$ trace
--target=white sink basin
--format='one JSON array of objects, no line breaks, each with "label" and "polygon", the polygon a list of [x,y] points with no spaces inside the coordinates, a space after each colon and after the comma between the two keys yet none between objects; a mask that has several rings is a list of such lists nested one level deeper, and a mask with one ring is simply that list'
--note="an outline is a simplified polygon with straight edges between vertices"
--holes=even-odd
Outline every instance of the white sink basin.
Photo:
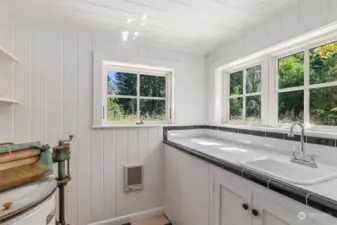
[{"label": "white sink basin", "polygon": [[268,158],[256,160],[245,162],[240,162],[240,164],[252,170],[268,175],[277,179],[281,180],[295,184],[302,185],[312,185],[320,183],[326,182],[335,178],[337,178],[337,173],[333,171],[330,171],[326,169],[318,168],[312,168],[304,166],[289,162],[284,162]]}]

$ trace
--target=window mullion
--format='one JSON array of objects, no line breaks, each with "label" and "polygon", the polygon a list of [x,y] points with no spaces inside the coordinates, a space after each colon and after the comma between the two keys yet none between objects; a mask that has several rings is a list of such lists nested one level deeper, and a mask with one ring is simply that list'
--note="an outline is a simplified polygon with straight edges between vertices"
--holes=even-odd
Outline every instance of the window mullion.
[{"label": "window mullion", "polygon": [[137,120],[140,120],[140,75],[141,74],[137,73]]},{"label": "window mullion", "polygon": [[243,121],[246,121],[246,77],[247,69],[244,69],[243,72]]},{"label": "window mullion", "polygon": [[305,126],[308,126],[310,123],[310,93],[309,89],[310,81],[310,61],[309,50],[307,47],[304,51],[304,122]]}]

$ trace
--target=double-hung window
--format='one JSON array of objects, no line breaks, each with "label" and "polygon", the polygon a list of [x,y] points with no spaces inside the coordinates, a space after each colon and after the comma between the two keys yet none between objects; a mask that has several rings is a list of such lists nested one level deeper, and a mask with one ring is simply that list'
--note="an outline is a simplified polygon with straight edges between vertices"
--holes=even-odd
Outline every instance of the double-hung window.
[{"label": "double-hung window", "polygon": [[291,55],[278,59],[278,119],[279,123],[300,122],[317,126],[337,125],[337,41],[319,46],[308,47],[301,51]]},{"label": "double-hung window", "polygon": [[243,122],[244,121],[252,123],[258,123],[261,118],[261,65],[257,65],[252,67],[247,68],[229,74],[228,78],[229,80],[229,103],[228,107],[229,109],[229,113],[228,120],[231,121]]},{"label": "double-hung window", "polygon": [[103,90],[104,98],[103,120],[107,123],[125,123],[129,122],[134,123],[142,120],[148,123],[168,123],[171,119],[170,79],[171,71],[145,69],[143,68],[131,67],[105,66],[104,71],[104,77],[105,81]]}]

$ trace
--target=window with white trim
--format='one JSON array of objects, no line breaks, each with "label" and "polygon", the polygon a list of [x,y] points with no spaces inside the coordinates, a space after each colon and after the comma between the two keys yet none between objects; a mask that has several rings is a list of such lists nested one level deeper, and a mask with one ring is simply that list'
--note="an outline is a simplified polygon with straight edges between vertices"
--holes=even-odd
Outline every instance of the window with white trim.
[{"label": "window with white trim", "polygon": [[278,59],[278,123],[300,122],[316,126],[337,126],[337,42],[320,45],[322,46],[309,47],[300,52],[284,57]]},{"label": "window with white trim", "polygon": [[236,72],[230,73],[228,78],[229,80],[229,117],[229,121],[245,121],[251,123],[258,123],[261,118],[261,65],[256,65]]},{"label": "window with white trim", "polygon": [[112,66],[108,65],[104,67],[103,73],[104,77],[103,98],[104,98],[103,105],[103,119],[105,123],[134,123],[142,120],[147,123],[169,123],[171,120],[171,103],[170,99],[171,89],[171,71],[157,70],[141,68],[134,66],[127,67],[121,66]]}]

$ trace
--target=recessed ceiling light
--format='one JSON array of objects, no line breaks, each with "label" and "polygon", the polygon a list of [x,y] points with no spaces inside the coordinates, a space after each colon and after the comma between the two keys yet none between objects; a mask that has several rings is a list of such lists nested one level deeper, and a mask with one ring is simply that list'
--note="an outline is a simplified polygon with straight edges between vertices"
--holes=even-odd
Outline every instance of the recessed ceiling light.
[{"label": "recessed ceiling light", "polygon": [[127,24],[128,24],[132,22],[132,19],[130,18],[128,19],[127,20]]},{"label": "recessed ceiling light", "polygon": [[122,37],[123,41],[127,41],[128,37],[127,35],[123,35]]},{"label": "recessed ceiling light", "polygon": [[134,32],[134,36],[136,36],[136,38],[139,34],[139,32]]},{"label": "recessed ceiling light", "polygon": [[145,14],[144,15],[143,13],[142,20],[146,20],[147,19],[147,15]]},{"label": "recessed ceiling light", "polygon": [[129,31],[124,31],[120,34],[125,35],[129,35]]}]

